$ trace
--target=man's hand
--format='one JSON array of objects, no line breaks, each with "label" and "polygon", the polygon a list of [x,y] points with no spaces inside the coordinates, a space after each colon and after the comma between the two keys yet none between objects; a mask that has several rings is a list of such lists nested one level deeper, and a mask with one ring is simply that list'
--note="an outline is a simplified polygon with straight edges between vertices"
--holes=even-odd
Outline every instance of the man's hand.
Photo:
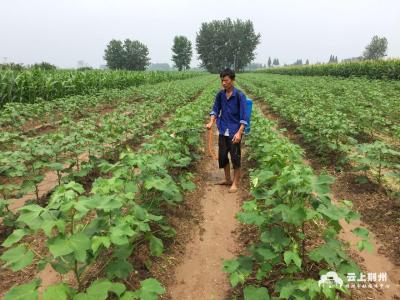
[{"label": "man's hand", "polygon": [[209,130],[211,129],[216,119],[215,115],[211,115],[211,117],[209,123],[206,124],[206,128]]},{"label": "man's hand", "polygon": [[240,142],[242,133],[239,131],[234,135],[234,136],[232,140],[232,143],[235,144],[239,143]]}]

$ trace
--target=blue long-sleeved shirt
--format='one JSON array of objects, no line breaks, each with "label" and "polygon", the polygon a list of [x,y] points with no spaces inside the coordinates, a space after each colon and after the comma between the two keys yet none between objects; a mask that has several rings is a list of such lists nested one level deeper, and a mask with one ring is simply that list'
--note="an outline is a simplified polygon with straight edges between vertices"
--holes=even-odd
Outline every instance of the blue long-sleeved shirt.
[{"label": "blue long-sleeved shirt", "polygon": [[232,138],[236,134],[240,127],[240,124],[248,125],[246,119],[246,98],[244,94],[239,92],[234,86],[233,91],[231,97],[227,100],[226,94],[226,90],[222,90],[216,95],[212,111],[211,110],[210,115],[215,115],[217,118],[216,122],[220,134],[224,135],[228,129],[229,138]]}]

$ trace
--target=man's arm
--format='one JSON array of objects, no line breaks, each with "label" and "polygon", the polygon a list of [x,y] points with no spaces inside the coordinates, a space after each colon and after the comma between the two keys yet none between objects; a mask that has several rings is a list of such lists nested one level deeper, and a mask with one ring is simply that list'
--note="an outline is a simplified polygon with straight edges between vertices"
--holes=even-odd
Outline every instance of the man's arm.
[{"label": "man's arm", "polygon": [[221,105],[219,97],[219,93],[218,93],[215,98],[215,99],[212,111],[210,113],[210,121],[206,126],[207,129],[211,129],[221,109]]},{"label": "man's arm", "polygon": [[216,119],[216,116],[215,115],[211,115],[210,122],[206,124],[207,129],[211,129]]},{"label": "man's arm", "polygon": [[246,110],[246,98],[243,93],[240,96],[239,111],[240,127],[238,131],[234,136],[232,140],[233,143],[239,143],[240,141],[245,128],[248,124],[246,120],[247,119]]}]

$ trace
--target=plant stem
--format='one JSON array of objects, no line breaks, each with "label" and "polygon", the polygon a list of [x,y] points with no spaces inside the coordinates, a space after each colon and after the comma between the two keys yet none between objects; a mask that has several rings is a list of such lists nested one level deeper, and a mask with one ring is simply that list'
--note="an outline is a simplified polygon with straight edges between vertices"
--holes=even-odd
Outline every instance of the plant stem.
[{"label": "plant stem", "polygon": [[82,282],[81,282],[78,270],[78,263],[75,259],[74,266],[74,273],[78,286],[78,291],[81,292],[83,288],[82,286]]}]

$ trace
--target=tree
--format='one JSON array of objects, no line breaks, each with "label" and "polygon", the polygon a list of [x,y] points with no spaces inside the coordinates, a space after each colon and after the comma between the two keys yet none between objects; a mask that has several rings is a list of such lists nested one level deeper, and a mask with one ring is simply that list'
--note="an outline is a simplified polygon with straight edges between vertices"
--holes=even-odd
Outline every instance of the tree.
[{"label": "tree", "polygon": [[107,67],[111,69],[124,69],[125,62],[124,61],[124,49],[121,41],[113,39],[109,43],[106,48],[104,58],[107,64]]},{"label": "tree", "polygon": [[135,40],[135,41],[127,39],[124,42],[124,58],[125,68],[128,70],[137,70],[141,71],[145,70],[150,63],[150,58],[148,57],[149,53],[147,46],[140,42]]},{"label": "tree", "polygon": [[174,43],[172,49],[173,53],[172,60],[175,64],[176,68],[180,71],[184,69],[189,69],[192,56],[192,46],[190,41],[184,36],[175,36],[174,41]]},{"label": "tree", "polygon": [[21,71],[27,68],[22,64],[16,63],[10,62],[12,63],[8,63],[0,64],[0,70],[10,70]]},{"label": "tree", "polygon": [[145,70],[150,63],[150,59],[148,56],[149,52],[147,46],[142,43],[141,42],[127,39],[122,43],[121,41],[113,39],[107,46],[104,57],[107,63],[107,67],[111,69],[139,70]]},{"label": "tree", "polygon": [[338,59],[337,56],[335,56],[331,54],[329,59],[328,63],[338,63]]},{"label": "tree", "polygon": [[269,57],[268,60],[268,66],[270,69],[272,62],[271,61],[271,57]]},{"label": "tree", "polygon": [[52,70],[56,70],[57,68],[56,66],[50,63],[46,62],[42,62],[40,63],[36,63],[32,65],[31,66],[32,69],[38,69],[50,71]]},{"label": "tree", "polygon": [[309,65],[309,61],[310,60],[306,59],[305,65]]},{"label": "tree", "polygon": [[302,59],[297,59],[295,63],[291,64],[294,65],[303,65]]},{"label": "tree", "polygon": [[274,57],[273,64],[275,66],[279,66],[279,59],[275,58]]},{"label": "tree", "polygon": [[261,34],[256,34],[253,27],[253,23],[249,20],[245,21],[239,20],[233,21],[229,18],[223,20],[215,20],[208,23],[206,22],[202,23],[201,27],[196,37],[196,47],[202,67],[206,68],[209,72],[216,73],[220,72],[223,68],[230,67],[236,71],[240,71],[255,59],[255,50],[260,41]]},{"label": "tree", "polygon": [[155,71],[170,71],[171,69],[170,65],[167,63],[151,63],[148,68],[148,70]]},{"label": "tree", "polygon": [[375,60],[380,59],[387,55],[386,53],[387,49],[388,43],[387,39],[384,37],[381,38],[376,35],[372,38],[371,43],[367,45],[363,54],[364,59],[371,59]]}]

